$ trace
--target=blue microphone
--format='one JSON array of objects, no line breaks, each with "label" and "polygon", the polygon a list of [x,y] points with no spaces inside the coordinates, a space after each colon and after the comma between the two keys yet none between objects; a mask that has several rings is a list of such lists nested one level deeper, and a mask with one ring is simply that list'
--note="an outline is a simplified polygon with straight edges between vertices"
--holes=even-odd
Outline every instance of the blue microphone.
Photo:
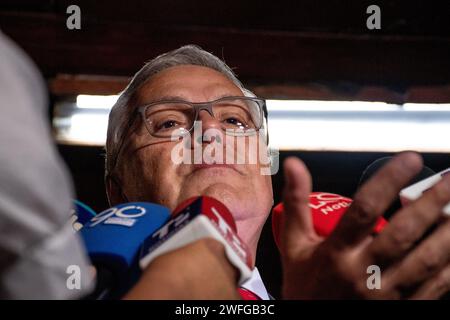
[{"label": "blue microphone", "polygon": [[95,216],[79,231],[83,239],[90,258],[97,270],[97,287],[91,298],[118,298],[129,290],[139,278],[141,273],[137,257],[142,244],[146,238],[167,222],[171,214],[168,208],[154,204],[142,202],[134,202],[121,204],[108,209]]}]

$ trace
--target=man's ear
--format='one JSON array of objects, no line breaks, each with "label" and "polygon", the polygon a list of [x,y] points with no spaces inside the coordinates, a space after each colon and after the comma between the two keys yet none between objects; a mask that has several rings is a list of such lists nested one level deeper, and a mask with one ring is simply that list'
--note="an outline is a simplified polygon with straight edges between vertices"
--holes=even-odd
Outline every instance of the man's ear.
[{"label": "man's ear", "polygon": [[105,176],[105,182],[106,190],[108,201],[110,206],[113,206],[122,203],[127,202],[127,200],[123,193],[121,185],[118,183],[117,179],[116,179],[110,175]]}]

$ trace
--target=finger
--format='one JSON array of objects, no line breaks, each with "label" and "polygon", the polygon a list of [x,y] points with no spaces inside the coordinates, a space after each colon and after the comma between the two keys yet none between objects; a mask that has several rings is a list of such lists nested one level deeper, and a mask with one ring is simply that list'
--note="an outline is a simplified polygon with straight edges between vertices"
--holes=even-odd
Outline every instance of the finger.
[{"label": "finger", "polygon": [[284,160],[284,165],[285,185],[283,193],[284,217],[282,222],[281,243],[282,251],[289,250],[296,247],[301,239],[306,237],[315,235],[309,205],[309,197],[312,187],[311,177],[306,167],[302,161],[296,158],[292,157]]},{"label": "finger", "polygon": [[422,164],[422,159],[417,153],[411,152],[403,152],[396,156],[383,167],[361,187],[354,197],[354,201],[333,232],[328,239],[333,245],[340,247],[351,246],[358,244],[371,233],[376,222],[379,216],[382,215],[404,186],[421,170]]},{"label": "finger", "polygon": [[422,285],[410,298],[415,300],[434,299],[438,299],[450,291],[450,265],[447,265],[444,269],[435,276]]},{"label": "finger", "polygon": [[392,218],[390,222],[380,235],[370,244],[368,251],[377,264],[386,267],[398,259],[404,256],[427,231],[432,225],[442,218],[442,209],[450,200],[450,176],[444,178],[430,190],[424,194],[421,198],[402,209]]},{"label": "finger", "polygon": [[400,263],[396,265],[396,269],[387,277],[387,281],[400,290],[407,290],[415,287],[427,281],[441,271],[450,261],[450,220],[449,220],[439,227],[416,248],[407,255]]}]

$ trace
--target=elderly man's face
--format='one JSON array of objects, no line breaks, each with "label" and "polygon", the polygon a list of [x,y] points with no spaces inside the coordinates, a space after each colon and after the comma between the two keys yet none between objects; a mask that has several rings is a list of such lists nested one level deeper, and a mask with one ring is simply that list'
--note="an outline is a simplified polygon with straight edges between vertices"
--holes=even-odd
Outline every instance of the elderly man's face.
[{"label": "elderly man's face", "polygon": [[[172,150],[180,141],[162,141],[152,138],[140,122],[140,126],[128,139],[127,153],[123,159],[121,179],[123,193],[129,201],[146,201],[159,203],[173,210],[179,203],[193,196],[204,195],[213,197],[223,202],[232,212],[237,222],[240,233],[245,233],[250,226],[245,226],[239,221],[247,221],[258,235],[272,205],[273,196],[270,176],[261,174],[260,160],[255,164],[237,164],[230,166],[221,166],[186,164],[175,164],[171,157]],[[188,65],[168,68],[150,79],[139,91],[137,105],[143,105],[170,97],[178,97],[189,102],[200,102],[211,101],[226,96],[243,96],[242,91],[232,82],[222,74],[210,68]],[[212,128],[220,128],[220,123],[206,111],[201,110],[197,121],[201,121],[203,131]],[[267,148],[264,144],[260,143],[259,148]],[[249,139],[241,137],[236,137],[232,139]],[[204,143],[199,146],[203,148],[208,144]]]}]

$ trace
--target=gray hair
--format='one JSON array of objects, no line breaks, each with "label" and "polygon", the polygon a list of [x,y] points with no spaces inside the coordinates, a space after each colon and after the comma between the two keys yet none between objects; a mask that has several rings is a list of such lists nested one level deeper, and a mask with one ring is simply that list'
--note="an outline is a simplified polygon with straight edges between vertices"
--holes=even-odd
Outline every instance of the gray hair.
[{"label": "gray hair", "polygon": [[151,77],[168,68],[181,65],[195,65],[207,67],[215,70],[223,74],[235,84],[242,91],[245,96],[255,96],[252,92],[244,88],[230,67],[224,62],[217,57],[195,45],[187,45],[174,50],[160,55],[145,64],[134,76],[113,107],[109,115],[106,145],[105,177],[112,174],[116,164],[127,131],[131,124],[132,111],[136,107],[130,103],[137,92]]}]

